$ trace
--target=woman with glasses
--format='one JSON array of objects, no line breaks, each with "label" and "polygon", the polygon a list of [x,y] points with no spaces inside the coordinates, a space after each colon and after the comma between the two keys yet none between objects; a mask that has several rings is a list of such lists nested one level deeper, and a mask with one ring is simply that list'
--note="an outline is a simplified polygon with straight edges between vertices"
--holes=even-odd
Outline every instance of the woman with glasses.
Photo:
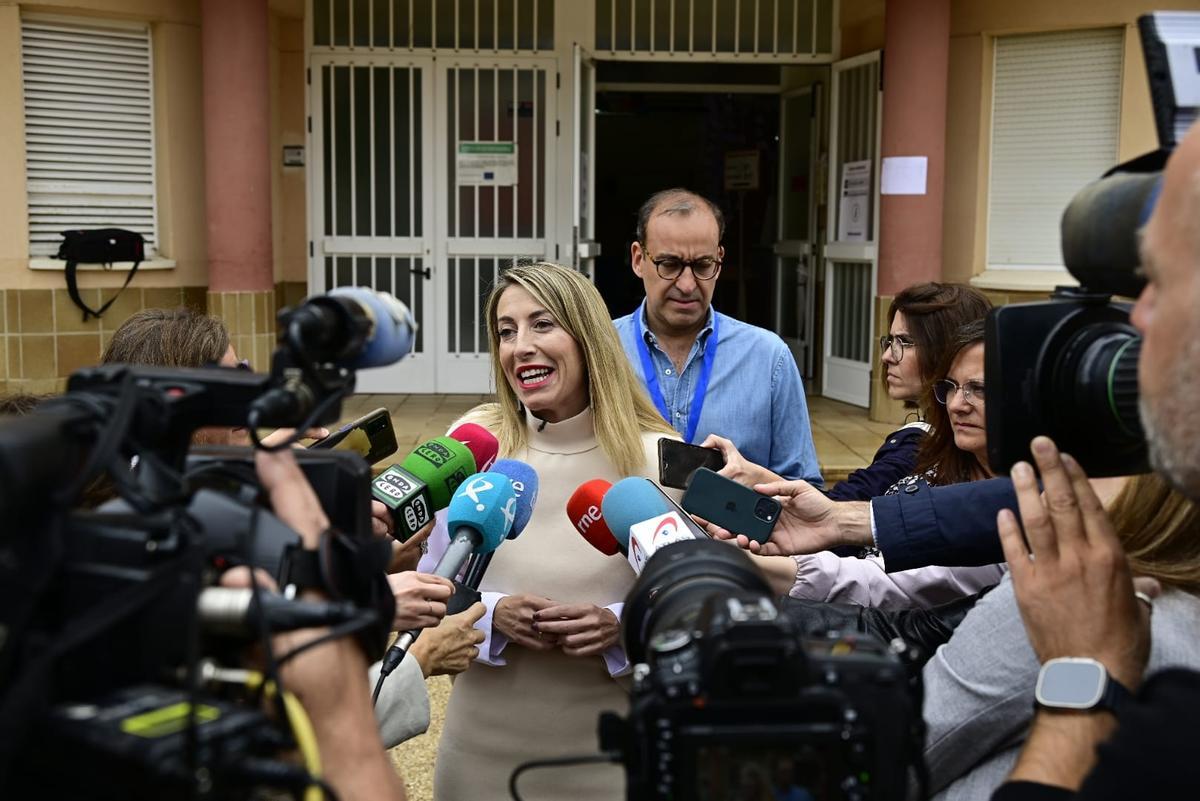
[{"label": "woman with glasses", "polygon": [[[898,480],[882,495],[919,491],[923,486],[959,483],[992,477],[987,458],[983,320],[979,319],[962,326],[951,340],[935,373],[923,405],[928,409],[929,434],[922,440],[912,473]],[[782,594],[806,600],[849,602],[879,608],[900,609],[916,607],[928,608],[976,593],[997,583],[1004,573],[1001,565],[955,568],[932,566],[888,574],[878,553],[846,557],[827,552],[789,557],[755,557],[774,587]]]},{"label": "woman with glasses", "polygon": [[[896,295],[888,309],[889,333],[881,338],[881,383],[890,398],[913,410],[912,420],[887,436],[869,466],[854,471],[830,490],[828,496],[837,501],[866,500],[882,495],[900,479],[915,472],[918,449],[930,427],[927,421],[932,400],[928,388],[958,329],[966,323],[984,318],[992,305],[984,295],[971,287],[959,284],[930,282],[912,285]],[[781,480],[774,473],[745,459],[729,439],[712,435],[702,445],[722,450],[727,465],[720,473],[750,486]]]}]

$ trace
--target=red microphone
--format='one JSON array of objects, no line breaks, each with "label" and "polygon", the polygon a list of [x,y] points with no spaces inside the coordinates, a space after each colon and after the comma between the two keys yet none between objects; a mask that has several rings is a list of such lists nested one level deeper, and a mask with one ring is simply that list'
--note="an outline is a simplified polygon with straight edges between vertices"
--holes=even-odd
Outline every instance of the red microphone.
[{"label": "red microphone", "polygon": [[474,457],[476,466],[476,472],[485,472],[489,470],[495,461],[498,454],[499,446],[497,438],[489,431],[478,424],[468,423],[459,426],[449,433],[449,437],[462,443],[470,450]]},{"label": "red microphone", "polygon": [[622,551],[618,542],[604,521],[601,511],[601,505],[604,495],[613,486],[610,482],[600,479],[593,479],[579,486],[567,502],[567,513],[572,523],[579,532],[596,550],[605,555],[614,555]]}]

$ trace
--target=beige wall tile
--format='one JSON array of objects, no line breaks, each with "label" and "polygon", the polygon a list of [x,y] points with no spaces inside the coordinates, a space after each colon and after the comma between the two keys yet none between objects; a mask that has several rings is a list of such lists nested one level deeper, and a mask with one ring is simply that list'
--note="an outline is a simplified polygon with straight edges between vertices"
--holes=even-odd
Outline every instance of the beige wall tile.
[{"label": "beige wall tile", "polygon": [[57,377],[55,337],[51,335],[25,335],[20,337],[22,356],[23,377],[31,379],[52,379]]},{"label": "beige wall tile", "polygon": [[131,315],[147,307],[144,302],[143,289],[131,286],[118,296],[101,320],[101,331],[114,331],[122,325]]},{"label": "beige wall tile", "polygon": [[113,338],[114,332],[110,331],[102,331],[100,336],[101,340],[101,357]]},{"label": "beige wall tile", "polygon": [[[73,303],[67,290],[63,289],[53,290],[54,311],[57,331],[71,333],[98,332],[102,323],[94,317],[90,317],[87,323],[83,322],[83,312]],[[79,292],[80,299],[93,310],[97,310],[101,304],[101,293],[99,289],[93,288],[84,289],[80,287]],[[111,313],[111,308],[105,315]]]},{"label": "beige wall tile", "polygon": [[16,290],[5,290],[6,324],[5,333],[19,333],[19,292]]},{"label": "beige wall tile", "polygon": [[8,359],[9,337],[0,335],[0,379],[7,380],[10,376],[8,365]]},{"label": "beige wall tile", "polygon": [[239,333],[245,335],[251,335],[256,332],[255,323],[255,293],[251,292],[238,292],[238,306],[237,325]]},{"label": "beige wall tile", "polygon": [[7,344],[7,374],[10,379],[20,379],[23,375],[22,362],[22,356],[19,337],[14,335],[9,335],[5,337]]},{"label": "beige wall tile", "polygon": [[172,308],[180,305],[182,301],[182,290],[177,287],[157,287],[143,289],[144,307],[149,308]]},{"label": "beige wall tile", "polygon": [[274,293],[262,292],[253,292],[254,302],[254,333],[258,335],[266,333],[270,330],[270,318],[268,309],[271,304],[270,296]]},{"label": "beige wall tile", "polygon": [[52,290],[24,290],[19,293],[20,303],[20,329],[22,333],[52,333],[54,329],[54,314]]},{"label": "beige wall tile", "polygon": [[203,312],[207,312],[207,288],[202,286],[191,286],[184,288],[184,305],[197,311]]},{"label": "beige wall tile", "polygon": [[90,334],[63,334],[58,336],[56,345],[57,357],[57,366],[59,377],[69,376],[73,372],[81,368],[98,364],[101,355],[100,346],[101,339],[98,333]]}]

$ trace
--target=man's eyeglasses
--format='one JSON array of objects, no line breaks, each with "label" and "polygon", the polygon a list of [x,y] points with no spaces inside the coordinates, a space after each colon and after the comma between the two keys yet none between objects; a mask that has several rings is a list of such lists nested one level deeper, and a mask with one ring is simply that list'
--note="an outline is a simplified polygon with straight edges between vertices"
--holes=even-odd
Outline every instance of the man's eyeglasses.
[{"label": "man's eyeglasses", "polygon": [[893,360],[898,363],[903,360],[904,354],[907,349],[915,346],[916,344],[910,337],[903,335],[889,335],[882,336],[879,340],[881,351],[890,351]]},{"label": "man's eyeglasses", "polygon": [[964,401],[969,402],[977,399],[980,403],[985,402],[984,383],[980,381],[968,381],[961,385],[950,379],[943,379],[933,384],[933,393],[936,400],[945,406],[958,391],[962,392]]},{"label": "man's eyeglasses", "polygon": [[711,280],[717,275],[722,264],[722,260],[709,256],[705,256],[690,260],[684,260],[674,256],[668,256],[656,258],[651,256],[646,245],[642,242],[642,247],[648,259],[654,264],[657,274],[665,280],[676,280],[682,273],[684,269],[690,267],[696,280]]}]

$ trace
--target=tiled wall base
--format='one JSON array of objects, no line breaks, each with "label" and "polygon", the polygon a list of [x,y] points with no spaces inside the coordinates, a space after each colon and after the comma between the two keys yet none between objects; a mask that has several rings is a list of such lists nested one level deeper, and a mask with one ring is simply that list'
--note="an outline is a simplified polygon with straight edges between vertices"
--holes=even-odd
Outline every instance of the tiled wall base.
[{"label": "tiled wall base", "polygon": [[229,331],[231,343],[239,358],[248,360],[256,370],[267,371],[270,367],[270,358],[274,348],[275,336],[276,290],[270,290],[251,292],[207,292],[208,312],[224,321]]}]

